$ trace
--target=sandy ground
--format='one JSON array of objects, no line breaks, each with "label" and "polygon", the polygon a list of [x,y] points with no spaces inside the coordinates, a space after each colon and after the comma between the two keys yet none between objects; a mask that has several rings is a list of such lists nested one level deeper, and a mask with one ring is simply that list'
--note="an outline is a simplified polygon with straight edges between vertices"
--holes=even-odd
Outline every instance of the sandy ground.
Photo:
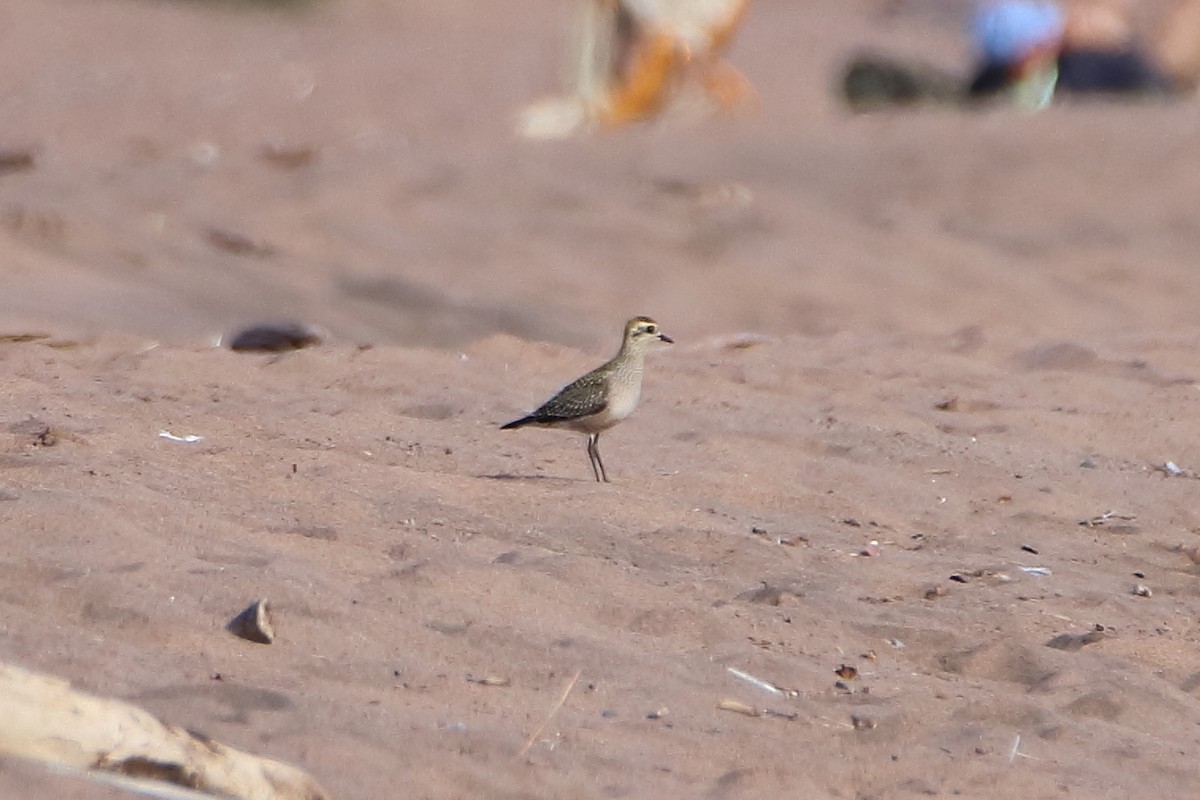
[{"label": "sandy ground", "polygon": [[[145,706],[169,721],[308,769],[338,798],[1193,797],[1200,782],[1200,556],[1197,278],[1200,108],[1194,103],[1059,106],[1039,115],[935,110],[851,118],[831,94],[841,62],[864,47],[965,69],[960,3],[758,2],[732,56],[761,92],[761,109],[700,126],[669,122],[557,145],[520,142],[509,133],[518,106],[555,89],[565,14],[560,2],[344,0],[295,16],[133,0],[9,0],[0,11],[0,146],[35,153],[34,168],[0,173],[0,388],[0,657]],[[641,410],[602,442],[612,485],[593,483],[580,436],[496,429],[614,350],[623,320],[651,313],[678,342],[652,358]],[[283,356],[238,355],[212,343],[237,325],[272,318],[303,318],[329,331],[328,345]],[[0,762],[0,797],[94,800],[118,794]],[[248,644],[221,630],[228,617],[259,596],[272,599],[280,638],[272,647]],[[717,707],[727,699],[770,711],[754,718]],[[730,667],[784,688],[777,696],[737,678]],[[542,725],[575,675],[566,703]]]}]

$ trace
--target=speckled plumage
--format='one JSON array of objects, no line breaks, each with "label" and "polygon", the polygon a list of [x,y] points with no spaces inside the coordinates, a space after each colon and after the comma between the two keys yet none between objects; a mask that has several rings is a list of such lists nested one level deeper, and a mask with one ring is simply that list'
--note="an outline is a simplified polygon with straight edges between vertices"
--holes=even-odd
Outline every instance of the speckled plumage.
[{"label": "speckled plumage", "polygon": [[583,376],[565,387],[531,414],[531,421],[538,424],[547,424],[572,422],[583,423],[587,417],[596,415],[605,410],[608,404],[605,395],[609,372],[606,365]]},{"label": "speckled plumage", "polygon": [[672,339],[659,331],[657,322],[647,317],[637,317],[626,323],[621,347],[614,358],[569,384],[529,415],[503,425],[501,429],[512,429],[530,425],[564,428],[588,434],[588,452],[597,481],[608,481],[598,450],[599,434],[631,415],[639,402],[646,351],[656,342],[672,343]]}]

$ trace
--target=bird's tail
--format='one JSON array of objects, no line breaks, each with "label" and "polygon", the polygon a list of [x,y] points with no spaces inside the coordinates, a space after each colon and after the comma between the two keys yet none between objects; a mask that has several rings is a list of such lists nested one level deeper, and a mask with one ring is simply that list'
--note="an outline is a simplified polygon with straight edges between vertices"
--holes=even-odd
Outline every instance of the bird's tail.
[{"label": "bird's tail", "polygon": [[502,431],[503,430],[519,428],[533,423],[537,421],[533,414],[525,417],[512,421],[501,426]]}]

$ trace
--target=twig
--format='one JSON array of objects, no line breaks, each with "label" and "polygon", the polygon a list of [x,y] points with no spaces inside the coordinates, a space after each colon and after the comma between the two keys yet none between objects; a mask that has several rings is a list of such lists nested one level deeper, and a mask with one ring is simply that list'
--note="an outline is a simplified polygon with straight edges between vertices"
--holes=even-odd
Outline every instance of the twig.
[{"label": "twig", "polygon": [[1009,760],[1010,766],[1014,761],[1017,756],[1032,760],[1040,760],[1035,757],[1019,751],[1021,737],[1018,733],[1014,742],[1010,753]]},{"label": "twig", "polygon": [[1112,521],[1116,520],[1132,522],[1136,519],[1136,515],[1120,514],[1111,510],[1090,518],[1078,521],[1079,525],[1093,528],[1102,526]]},{"label": "twig", "polygon": [[721,710],[734,712],[751,717],[769,717],[785,719],[789,721],[795,721],[799,716],[798,712],[788,712],[765,708],[760,709],[736,700],[724,699],[718,703],[717,708]]},{"label": "twig", "polygon": [[1018,734],[1016,737],[1011,750],[1009,758],[1009,764],[1012,764],[1019,751],[1021,736]]},{"label": "twig", "polygon": [[564,690],[561,696],[549,712],[543,721],[529,737],[519,752],[517,757],[523,757],[528,751],[542,731],[565,702],[568,696],[581,675],[581,669],[577,671]]},{"label": "twig", "polygon": [[764,680],[758,678],[735,667],[727,667],[727,671],[733,676],[769,693],[777,695],[784,695],[785,691],[774,685]]}]

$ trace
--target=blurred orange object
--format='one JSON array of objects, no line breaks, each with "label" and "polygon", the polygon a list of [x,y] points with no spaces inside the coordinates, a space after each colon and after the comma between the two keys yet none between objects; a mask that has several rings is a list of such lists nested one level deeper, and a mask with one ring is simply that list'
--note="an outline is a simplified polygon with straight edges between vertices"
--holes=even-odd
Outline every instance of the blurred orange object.
[{"label": "blurred orange object", "polygon": [[569,96],[541,101],[524,109],[519,127],[522,133],[533,138],[560,138],[596,125],[616,126],[658,115],[690,85],[699,86],[707,97],[726,109],[754,92],[747,80],[720,56],[743,19],[749,0],[583,0],[574,53],[574,85]]}]

